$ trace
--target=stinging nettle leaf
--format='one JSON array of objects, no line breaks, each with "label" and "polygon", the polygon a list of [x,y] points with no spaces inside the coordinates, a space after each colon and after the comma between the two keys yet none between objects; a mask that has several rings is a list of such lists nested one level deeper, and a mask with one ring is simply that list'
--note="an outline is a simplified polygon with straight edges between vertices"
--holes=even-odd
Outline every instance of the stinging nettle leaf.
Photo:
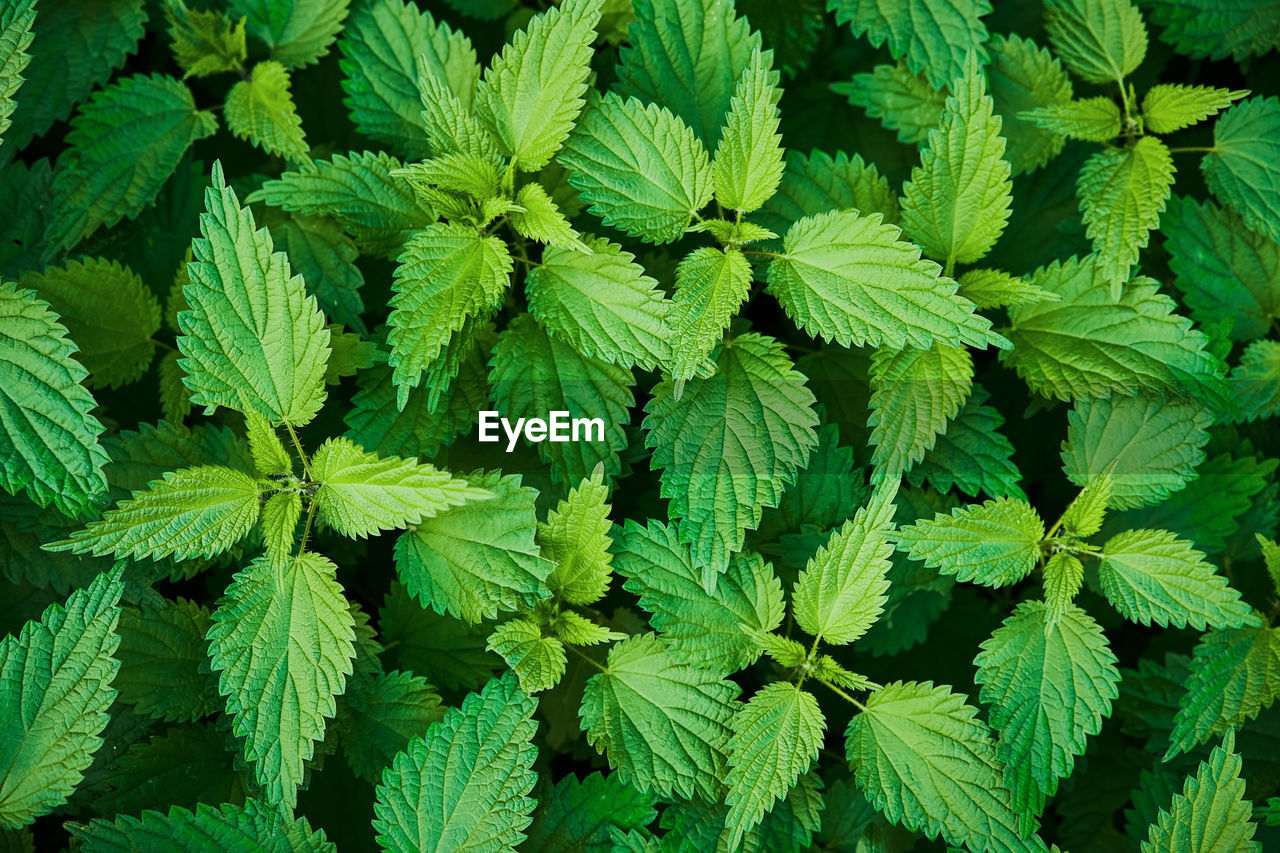
[{"label": "stinging nettle leaf", "polygon": [[1233,90],[1203,86],[1192,86],[1177,84],[1158,84],[1150,88],[1144,97],[1141,108],[1146,130],[1162,134],[1171,133],[1199,122],[1230,106],[1233,102],[1248,95],[1248,90]]},{"label": "stinging nettle leaf", "polygon": [[563,642],[557,637],[545,636],[541,627],[526,619],[518,618],[504,623],[494,630],[488,640],[487,648],[501,656],[518,678],[522,690],[531,695],[554,687],[564,675],[566,667],[566,652]]},{"label": "stinging nettle leaf", "polygon": [[163,4],[175,60],[185,71],[184,78],[209,76],[218,73],[241,70],[247,57],[246,34],[243,19],[233,21],[220,11],[191,10],[182,0],[168,0]]},{"label": "stinging nettle leaf", "polygon": [[1016,583],[1032,571],[1040,555],[1040,543],[1045,534],[1043,521],[1029,504],[1012,498],[999,498],[982,504],[959,508],[948,514],[939,513],[931,520],[921,520],[898,529],[899,549],[911,557],[961,581],[969,581],[992,587],[998,587]]},{"label": "stinging nettle leaf", "polygon": [[271,58],[289,68],[299,68],[316,62],[326,54],[346,19],[350,0],[230,0],[229,14],[234,18],[246,17],[246,32],[268,46]]},{"label": "stinging nettle leaf", "polygon": [[1002,134],[1008,142],[1005,154],[1014,176],[1040,168],[1061,152],[1064,141],[1058,134],[1041,129],[1021,116],[1026,111],[1065,103],[1071,100],[1073,91],[1069,75],[1060,62],[1049,50],[1015,34],[1007,35],[994,35],[991,43],[992,63],[988,69],[989,83],[997,114],[1002,117]]},{"label": "stinging nettle leaf", "polygon": [[542,556],[557,564],[545,581],[555,597],[571,605],[588,605],[596,602],[607,592],[611,577],[608,489],[603,480],[603,463],[597,465],[590,478],[582,481],[548,515],[547,521],[538,525],[537,540]]},{"label": "stinging nettle leaf", "polygon": [[99,818],[86,825],[69,824],[68,829],[80,842],[80,849],[88,853],[127,853],[142,847],[154,853],[238,853],[251,850],[257,853],[293,853],[303,850],[313,853],[336,853],[337,847],[327,840],[323,830],[313,830],[305,818],[281,819],[278,811],[255,799],[248,799],[242,807],[229,803],[216,808],[202,802],[194,812],[175,805],[165,814],[151,810],[143,811],[140,817],[121,815],[111,822]]},{"label": "stinging nettle leaf", "polygon": [[1119,136],[1122,128],[1122,118],[1119,107],[1111,97],[1096,96],[1038,108],[1022,113],[1021,117],[1048,131],[1064,136],[1088,141],[1107,142]]},{"label": "stinging nettle leaf", "polygon": [[32,58],[28,52],[35,35],[32,26],[36,18],[35,0],[15,0],[0,11],[0,144],[11,125],[11,118],[16,107],[14,96],[24,81],[22,74]]},{"label": "stinging nettle leaf", "polygon": [[783,151],[778,130],[780,116],[776,105],[781,94],[772,81],[775,73],[765,65],[761,53],[757,48],[737,85],[712,163],[713,184],[717,201],[726,208],[743,212],[754,211],[771,197],[777,188],[783,172]]},{"label": "stinging nettle leaf", "polygon": [[832,84],[833,90],[847,96],[851,104],[862,107],[870,117],[880,120],[885,128],[896,131],[898,141],[911,145],[925,141],[939,123],[947,98],[945,89],[936,89],[923,74],[913,73],[904,60],[896,64],[878,64],[869,72],[855,74],[850,84]]},{"label": "stinging nettle leaf", "polygon": [[1187,778],[1180,794],[1175,794],[1169,807],[1160,811],[1156,822],[1149,827],[1148,837],[1141,845],[1142,853],[1208,853],[1212,851],[1243,851],[1261,847],[1251,841],[1257,828],[1251,818],[1251,804],[1245,793],[1245,780],[1240,777],[1242,766],[1241,757],[1235,751],[1235,734],[1231,731],[1198,767],[1194,775]]},{"label": "stinging nettle leaf", "polygon": [[1280,177],[1272,166],[1280,155],[1280,99],[1255,97],[1240,103],[1225,112],[1214,125],[1214,146],[1200,162],[1209,190],[1222,202],[1241,215],[1249,228],[1280,242]]},{"label": "stinging nettle leaf", "polygon": [[255,64],[250,78],[236,83],[228,93],[224,108],[224,114],[228,127],[235,136],[249,141],[270,154],[279,156],[291,161],[309,162],[309,149],[293,101],[288,70],[280,63],[268,60]]},{"label": "stinging nettle leaf", "polygon": [[877,47],[887,42],[890,53],[896,59],[904,57],[910,70],[924,75],[934,88],[941,88],[963,74],[967,51],[975,48],[979,63],[985,63],[988,57],[984,45],[988,39],[988,32],[981,18],[993,10],[988,0],[960,0],[953,2],[938,0],[827,0],[827,8],[835,12],[837,23],[848,23],[856,35],[865,35]]},{"label": "stinging nettle leaf", "polygon": [[874,468],[871,478],[873,483],[898,480],[934,447],[938,437],[948,429],[948,422],[956,416],[972,390],[973,362],[969,350],[936,343],[928,349],[909,348],[901,350],[877,349],[872,356],[870,381],[872,392],[868,424],[872,429],[869,441],[875,446],[871,459]]},{"label": "stinging nettle leaf", "polygon": [[1054,52],[1070,70],[1087,82],[1102,84],[1121,82],[1140,65],[1146,54],[1147,36],[1141,13],[1130,0],[1046,0],[1046,28]]},{"label": "stinging nettle leaf", "polygon": [[325,399],[324,376],[330,349],[325,320],[313,297],[307,296],[301,276],[291,275],[287,256],[274,250],[268,230],[256,229],[252,211],[241,206],[234,191],[225,185],[221,164],[214,164],[211,187],[205,190],[206,212],[201,215],[201,236],[192,242],[195,261],[188,265],[191,280],[181,290],[189,310],[179,312],[178,323],[182,332],[177,341],[192,402],[211,411],[219,405],[238,410],[253,408],[274,423],[304,425],[316,415]]}]

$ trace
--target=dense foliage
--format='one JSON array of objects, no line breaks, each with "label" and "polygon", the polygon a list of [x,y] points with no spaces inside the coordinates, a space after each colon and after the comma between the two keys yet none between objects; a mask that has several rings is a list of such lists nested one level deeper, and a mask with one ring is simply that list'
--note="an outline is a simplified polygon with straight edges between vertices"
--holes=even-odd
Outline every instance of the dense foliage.
[{"label": "dense foliage", "polygon": [[[1235,851],[1280,846],[1280,144],[1280,5],[1263,0],[836,0],[6,0],[0,19],[0,850],[398,850],[662,853],[911,850]],[[588,426],[579,440],[481,439],[481,411],[517,424],[565,410]]]}]

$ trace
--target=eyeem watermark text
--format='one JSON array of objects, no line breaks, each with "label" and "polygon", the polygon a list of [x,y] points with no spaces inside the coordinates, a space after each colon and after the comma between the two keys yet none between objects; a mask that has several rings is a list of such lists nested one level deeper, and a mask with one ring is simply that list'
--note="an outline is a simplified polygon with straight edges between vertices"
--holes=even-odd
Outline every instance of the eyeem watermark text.
[{"label": "eyeem watermark text", "polygon": [[492,443],[501,441],[498,431],[499,425],[508,440],[506,452],[511,453],[522,434],[528,442],[539,443],[543,441],[558,442],[604,442],[605,426],[602,418],[571,418],[568,411],[555,410],[548,413],[548,418],[518,418],[514,424],[496,411],[479,411],[478,416],[478,438],[480,442]]}]

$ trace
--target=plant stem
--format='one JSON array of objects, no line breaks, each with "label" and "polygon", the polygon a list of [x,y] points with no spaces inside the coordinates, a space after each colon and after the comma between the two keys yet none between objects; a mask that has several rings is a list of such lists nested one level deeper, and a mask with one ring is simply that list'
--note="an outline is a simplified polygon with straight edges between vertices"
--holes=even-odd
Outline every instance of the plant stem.
[{"label": "plant stem", "polygon": [[284,421],[284,424],[293,444],[295,450],[301,462],[305,475],[310,482],[312,475],[308,458],[304,450],[292,425],[288,421]]}]

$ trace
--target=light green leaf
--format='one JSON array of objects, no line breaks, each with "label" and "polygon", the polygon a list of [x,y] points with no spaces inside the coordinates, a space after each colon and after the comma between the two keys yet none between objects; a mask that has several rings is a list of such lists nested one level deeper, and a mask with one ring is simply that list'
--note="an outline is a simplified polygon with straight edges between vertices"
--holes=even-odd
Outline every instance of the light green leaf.
[{"label": "light green leaf", "polygon": [[1280,99],[1255,97],[1234,106],[1222,115],[1214,125],[1214,147],[1200,162],[1208,187],[1219,200],[1242,216],[1248,227],[1280,243],[1280,175],[1272,166],[1280,156]]},{"label": "light green leaf", "polygon": [[598,464],[589,479],[582,480],[548,515],[547,521],[538,525],[537,540],[542,556],[557,564],[545,581],[553,594],[560,600],[572,605],[589,605],[599,600],[607,591],[611,577],[608,489],[603,480],[603,464]]},{"label": "light green leaf", "polygon": [[1085,81],[1098,84],[1119,83],[1140,65],[1146,54],[1147,36],[1141,13],[1130,0],[1046,0],[1046,27],[1054,53],[1077,75]]},{"label": "light green leaf", "polygon": [[327,840],[323,830],[313,831],[305,818],[282,820],[278,811],[255,799],[249,799],[242,807],[229,803],[216,808],[207,804],[199,804],[194,812],[175,805],[165,814],[151,810],[144,811],[140,817],[120,815],[112,822],[99,818],[86,825],[69,824],[68,828],[80,841],[80,849],[87,853],[126,853],[142,848],[152,853],[295,853],[336,853],[337,847]]},{"label": "light green leaf", "polygon": [[1199,641],[1190,661],[1185,693],[1180,700],[1165,760],[1193,749],[1212,735],[1220,735],[1251,720],[1280,697],[1280,631],[1270,627],[1259,626],[1207,632]]},{"label": "light green leaf", "polygon": [[224,112],[228,127],[235,136],[249,141],[270,154],[282,157],[290,161],[309,162],[309,149],[291,94],[289,73],[281,63],[269,60],[255,64],[250,78],[236,83],[227,95]]},{"label": "light green leaf", "polygon": [[495,313],[508,286],[513,264],[507,245],[498,236],[486,236],[471,226],[453,223],[435,223],[415,233],[406,244],[395,273],[388,337],[399,406],[403,410],[411,388],[418,386],[423,373],[469,317],[483,322]]},{"label": "light green leaf", "polygon": [[818,150],[805,154],[790,149],[786,154],[784,174],[778,190],[755,215],[755,220],[779,234],[785,233],[790,226],[804,217],[837,210],[854,209],[866,214],[880,212],[889,223],[897,220],[898,200],[886,179],[879,174],[875,165],[865,163],[860,155],[849,156],[841,151],[832,156]]},{"label": "light green leaf", "polygon": [[1234,628],[1257,623],[1257,618],[1238,593],[1190,543],[1164,530],[1131,530],[1115,535],[1105,543],[1098,571],[1103,592],[1115,608],[1125,617],[1140,624],[1183,627],[1189,624],[1202,631],[1205,627]]},{"label": "light green leaf", "polygon": [[650,369],[667,364],[671,358],[671,332],[668,320],[672,305],[631,253],[604,238],[587,238],[588,253],[567,248],[548,247],[543,253],[541,263],[526,275],[526,295],[530,312],[551,333],[565,341],[583,355],[627,367]]},{"label": "light green leaf", "polygon": [[597,463],[604,461],[606,477],[616,476],[621,470],[619,452],[628,445],[624,431],[634,399],[632,389],[636,380],[628,369],[583,355],[565,342],[548,334],[530,315],[521,315],[512,321],[495,346],[490,376],[491,398],[502,417],[514,424],[519,418],[547,418],[550,411],[567,411],[571,417],[603,420],[603,441],[540,442],[536,445],[539,458],[550,464],[553,481],[574,485],[590,475]]},{"label": "light green leaf", "polygon": [[532,768],[538,750],[531,742],[538,727],[532,716],[538,704],[520,689],[513,674],[489,681],[480,692],[468,694],[459,708],[451,709],[422,736],[415,737],[384,773],[376,792],[374,828],[383,850],[406,851],[449,851],[453,853],[503,853],[514,850],[524,839],[536,803],[529,795],[538,779]]},{"label": "light green leaf", "polygon": [[988,68],[989,84],[996,112],[1002,119],[1001,133],[1008,141],[1005,155],[1014,176],[1035,170],[1045,165],[1062,151],[1064,140],[1058,134],[1042,129],[1021,117],[1024,112],[1037,108],[1063,104],[1071,100],[1073,90],[1069,76],[1059,60],[1048,50],[1027,39],[1015,34],[994,36],[991,43],[992,63]]},{"label": "light green leaf", "polygon": [[[695,563],[703,566],[703,588],[714,590],[717,576],[726,570],[730,554],[741,549],[746,529],[758,526],[763,508],[777,505],[784,488],[793,481],[817,443],[815,399],[777,341],[751,332],[727,340],[715,353],[716,373],[707,379],[691,379],[677,400],[673,380],[660,382],[646,408],[645,443],[654,449],[652,464],[661,470],[661,494],[670,500],[669,517],[682,519],[681,539],[691,544]],[[768,454],[758,453],[757,448],[771,448]]]},{"label": "light green leaf", "polygon": [[760,48],[760,38],[744,17],[734,17],[732,8],[718,0],[632,0],[635,21],[627,27],[627,45],[620,50],[617,90],[624,98],[634,96],[647,103],[665,107],[693,131],[694,136],[709,148],[715,148],[737,84],[755,49]]},{"label": "light green leaf", "polygon": [[999,734],[995,755],[1005,765],[1004,780],[1012,795],[1012,804],[1024,827],[1031,827],[1062,779],[1071,775],[1075,757],[1084,753],[1088,737],[1098,734],[1118,694],[1119,670],[1101,627],[1084,611],[1072,604],[1056,616],[1043,602],[1022,602],[984,644],[974,661],[981,700],[990,705],[989,721]]},{"label": "light green leaf", "polygon": [[323,519],[338,532],[351,538],[363,538],[378,532],[420,524],[425,520],[466,502],[487,500],[491,494],[430,465],[396,457],[381,458],[376,454],[368,453],[347,438],[329,438],[315,453],[311,461],[312,476],[319,485],[314,497]]},{"label": "light green leaf", "polygon": [[1061,297],[1057,294],[1040,288],[1024,279],[996,269],[976,269],[967,271],[958,278],[959,295],[973,302],[980,310],[999,307],[1060,301]]},{"label": "light green leaf", "polygon": [[474,85],[469,74],[467,85],[460,94],[455,94],[450,81],[428,62],[424,54],[418,60],[418,85],[421,107],[420,118],[431,150],[438,156],[454,153],[493,159],[500,159],[496,143],[488,131],[473,115]]},{"label": "light green leaf", "polygon": [[1235,101],[1248,95],[1248,90],[1233,90],[1203,86],[1193,86],[1177,84],[1157,84],[1149,89],[1144,97],[1141,108],[1146,130],[1161,134],[1171,133],[1197,123],[1227,108]]},{"label": "light green leaf", "polygon": [[247,58],[246,33],[243,19],[234,21],[218,10],[190,10],[183,0],[165,0],[164,9],[175,60],[185,71],[184,78],[209,76],[220,73],[241,70]]},{"label": "light green leaf", "polygon": [[512,611],[549,596],[545,581],[554,564],[541,558],[534,538],[537,524],[534,506],[536,491],[521,486],[519,476],[503,477],[500,472],[470,475],[471,485],[494,495],[484,501],[470,501],[426,519],[398,538],[395,548],[396,571],[408,589],[423,605],[472,623],[496,616],[499,611]]},{"label": "light green leaf", "polygon": [[947,514],[939,513],[931,520],[921,520],[898,530],[899,550],[907,553],[910,557],[961,581],[969,581],[992,587],[1006,586],[1017,582],[1032,571],[1040,555],[1039,543],[1045,534],[1044,524],[1032,507],[1023,501],[1010,498],[999,498],[982,504],[958,508]]},{"label": "light green leaf", "polygon": [[296,528],[303,509],[301,497],[296,491],[274,493],[264,504],[261,517],[265,552],[273,564],[279,565],[289,558],[294,549]]},{"label": "light green leaf", "polygon": [[518,678],[521,688],[530,695],[550,689],[558,683],[565,674],[566,662],[565,646],[558,637],[544,636],[541,627],[525,618],[516,618],[499,625],[489,637],[487,648],[501,656]]},{"label": "light green leaf", "polygon": [[617,571],[628,578],[623,588],[637,596],[641,607],[652,614],[650,621],[675,656],[725,677],[756,662],[762,650],[754,637],[769,633],[781,624],[784,614],[782,587],[769,564],[753,553],[736,555],[710,595],[703,590],[701,570],[694,565],[688,546],[681,542],[677,528],[652,519],[643,527],[629,519],[621,535],[614,540],[614,560]]},{"label": "light green leaf", "polygon": [[152,203],[192,143],[214,133],[218,124],[212,113],[197,111],[191,92],[178,80],[163,75],[127,77],[99,92],[79,111],[66,138],[68,147],[59,159],[53,187],[56,199],[48,228],[50,245],[69,250],[101,227],[110,227],[126,217],[133,219]]},{"label": "light green leaf", "polygon": [[375,785],[397,755],[404,750],[413,737],[424,735],[432,724],[441,720],[445,714],[440,697],[425,679],[407,672],[391,671],[355,683],[346,695],[341,714],[343,751],[353,772]]},{"label": "light green leaf", "polygon": [[121,664],[113,685],[119,692],[119,701],[132,706],[135,712],[167,721],[195,721],[221,711],[223,704],[214,679],[208,674],[206,634],[210,624],[210,610],[190,600],[179,598],[175,600],[160,599],[159,603],[123,608],[119,623],[120,644],[115,656]]},{"label": "light green leaf", "polygon": [[606,668],[587,681],[580,712],[582,728],[592,746],[605,755],[623,782],[645,791],[687,798],[717,799],[721,796],[733,703],[740,688],[696,666],[679,661],[653,634],[642,634],[617,643],[610,649]]},{"label": "light green leaf", "polygon": [[227,699],[227,712],[233,716],[232,731],[244,741],[243,750],[268,803],[287,811],[295,807],[306,764],[325,732],[326,719],[335,714],[335,697],[343,693],[356,651],[353,615],[337,579],[335,564],[318,554],[304,553],[278,567],[265,557],[257,558],[236,575],[214,612],[208,635],[211,666],[219,675],[219,690]]},{"label": "light green leaf", "polygon": [[1021,475],[1013,462],[1014,446],[998,430],[1004,423],[1004,417],[992,406],[987,404],[990,394],[976,385],[967,401],[937,440],[933,448],[925,453],[924,458],[907,472],[905,480],[918,487],[927,482],[940,492],[948,492],[955,488],[968,495],[975,497],[982,493],[995,497],[1026,497],[1018,485]]},{"label": "light green leaf", "polygon": [[1112,299],[1117,299],[1139,257],[1140,249],[1147,247],[1150,231],[1157,226],[1170,194],[1175,172],[1172,156],[1166,145],[1155,137],[1143,136],[1131,148],[1108,148],[1093,154],[1081,169],[1077,183],[1080,205],[1087,236],[1092,240],[1100,273],[1111,288]]},{"label": "light green leaf", "polygon": [[713,184],[717,201],[726,208],[743,212],[750,212],[760,207],[777,189],[783,170],[783,151],[778,131],[780,116],[776,105],[781,93],[772,82],[776,73],[767,67],[758,48],[738,83],[731,101],[712,165]]},{"label": "light green leaf", "polygon": [[1041,268],[1030,276],[1031,284],[1060,295],[1061,301],[1011,307],[1012,327],[1008,335],[1015,347],[1000,356],[1039,394],[1064,400],[1134,394],[1141,390],[1193,396],[1217,394],[1219,368],[1215,358],[1206,351],[1208,339],[1192,327],[1190,321],[1174,313],[1174,301],[1159,292],[1158,283],[1142,276],[1129,282],[1118,300],[1114,299],[1099,262],[1091,255],[1083,259],[1073,258]]},{"label": "light green leaf", "polygon": [[938,436],[947,430],[948,422],[955,417],[972,390],[973,362],[968,349],[935,344],[928,349],[877,349],[872,356],[870,379],[872,391],[868,424],[871,428],[870,443],[875,446],[871,458],[874,467],[871,482],[897,481],[934,447]]},{"label": "light green leaf", "polygon": [[536,173],[552,159],[571,131],[584,103],[596,26],[600,19],[602,0],[568,0],[533,19],[525,30],[520,31],[495,59],[476,90],[475,116],[490,130],[504,155],[513,158],[518,169]]},{"label": "light green leaf", "polygon": [[314,63],[327,54],[347,15],[349,0],[231,0],[229,13],[233,18],[246,17],[247,32],[270,48],[270,58],[289,68],[297,68]]},{"label": "light green leaf", "polygon": [[245,414],[246,435],[254,465],[258,473],[265,476],[289,474],[292,470],[293,463],[274,428],[266,419],[254,409]]},{"label": "light green leaf", "polygon": [[932,683],[894,682],[871,694],[864,710],[853,717],[846,732],[847,752],[859,788],[886,818],[934,839],[940,835],[949,843],[986,851],[1046,851],[1038,836],[1020,837],[1008,790],[1003,786],[1002,771],[987,727],[975,718],[977,710],[964,703],[964,697]]},{"label": "light green leaf", "polygon": [[1254,341],[1247,347],[1239,363],[1231,372],[1231,377],[1235,398],[1239,405],[1241,420],[1250,421],[1266,418],[1273,418],[1280,414],[1280,342],[1268,340]]},{"label": "light green leaf", "polygon": [[746,704],[735,711],[731,722],[732,734],[728,743],[727,804],[731,807],[724,823],[731,831],[730,850],[735,847],[745,833],[754,827],[797,782],[816,760],[825,735],[826,721],[815,697],[792,683],[778,682],[765,685]]},{"label": "light green leaf", "polygon": [[1019,116],[1050,132],[1064,136],[1088,141],[1107,142],[1120,136],[1122,119],[1119,107],[1111,97],[1097,96],[1037,108],[1023,113]]},{"label": "light green leaf", "polygon": [[921,165],[912,170],[911,180],[903,186],[902,219],[904,231],[923,248],[925,254],[942,262],[949,272],[956,263],[973,263],[988,253],[1005,228],[1011,201],[1012,188],[1000,118],[994,114],[994,103],[986,91],[985,77],[976,54],[970,53],[961,73],[953,83],[936,132],[929,132],[929,145],[921,153]]},{"label": "light green leaf", "polygon": [[[522,236],[544,243],[548,246],[590,254],[590,250],[540,183],[532,182],[520,187],[514,203],[523,209],[512,211],[507,218],[513,229]],[[547,260],[544,253],[543,264]]]},{"label": "light green leaf", "polygon": [[580,192],[581,201],[606,224],[650,242],[661,243],[675,241],[685,232],[693,215],[710,201],[712,193],[712,168],[705,148],[687,125],[667,110],[610,93],[587,109],[558,159],[569,171],[569,183]]},{"label": "light green leaf", "polygon": [[118,603],[124,588],[119,567],[99,575],[88,587],[74,591],[64,604],[51,604],[37,621],[27,622],[20,631],[0,640],[0,828],[18,828],[64,804],[75,789],[103,742],[101,734],[108,723],[108,709],[117,696],[111,685],[120,665],[112,656],[120,640],[115,632],[120,613]]},{"label": "light green leaf", "polygon": [[1162,400],[1145,396],[1078,400],[1068,415],[1067,439],[1062,448],[1064,471],[1073,484],[1083,487],[1094,477],[1109,470],[1111,482],[1109,506],[1118,510],[1156,504],[1195,477],[1195,470],[1204,460],[1211,414],[1195,404],[1181,400]]},{"label": "light green leaf", "polygon": [[678,383],[699,376],[706,378],[714,373],[714,366],[708,357],[723,338],[724,333],[749,293],[753,272],[745,256],[737,249],[724,250],[713,247],[700,247],[687,254],[677,266],[674,304],[671,310],[674,329],[671,375]]},{"label": "light green leaf", "polygon": [[1051,625],[1055,624],[1074,607],[1074,599],[1082,587],[1084,567],[1080,560],[1072,554],[1059,551],[1047,560],[1043,569],[1044,596],[1046,609],[1046,622]]},{"label": "light green leaf", "polygon": [[768,265],[768,287],[789,315],[809,334],[845,345],[928,348],[935,340],[948,346],[1004,344],[1004,339],[990,330],[990,321],[974,313],[974,305],[956,294],[956,282],[942,276],[937,264],[921,258],[919,248],[900,239],[900,229],[882,222],[880,214],[865,215],[851,210],[809,216],[796,222],[785,235],[784,254]]},{"label": "light green leaf", "polygon": [[1242,762],[1235,750],[1235,738],[1233,732],[1227,734],[1220,746],[1214,748],[1207,760],[1200,763],[1195,774],[1186,778],[1181,794],[1175,794],[1169,808],[1160,810],[1156,823],[1149,827],[1148,836],[1141,846],[1142,853],[1207,853],[1219,851],[1249,851],[1261,848],[1252,839],[1257,828],[1251,819],[1252,805],[1245,795],[1245,780],[1240,777]]},{"label": "light green leaf", "polygon": [[11,118],[16,107],[15,95],[24,81],[23,73],[32,58],[28,52],[34,38],[33,25],[36,15],[35,0],[15,0],[0,11],[0,143],[11,125]]},{"label": "light green leaf", "polygon": [[878,47],[887,42],[889,51],[896,60],[904,57],[912,73],[923,73],[935,88],[941,88],[963,74],[966,52],[975,47],[979,63],[985,63],[988,57],[984,45],[988,39],[988,33],[981,17],[991,12],[991,4],[985,0],[908,0],[902,3],[891,0],[828,0],[828,9],[835,11],[837,23],[848,23],[855,35],[866,35],[873,45]]},{"label": "light green leaf", "polygon": [[313,418],[325,400],[324,377],[329,351],[329,333],[314,298],[306,295],[301,276],[292,276],[284,253],[273,253],[273,243],[267,229],[255,229],[253,213],[239,203],[234,191],[225,185],[221,165],[214,164],[212,186],[205,190],[206,212],[201,215],[201,236],[193,241],[194,262],[187,266],[192,280],[181,290],[189,309],[177,314],[182,335],[177,340],[192,402],[211,411],[219,405],[238,410],[254,408],[273,422],[301,426]]},{"label": "light green leaf", "polygon": [[927,139],[930,132],[938,126],[947,98],[947,90],[935,88],[923,74],[912,72],[904,60],[895,64],[878,64],[871,71],[855,74],[850,84],[840,83],[832,84],[833,90],[846,96],[852,104],[863,108],[871,118],[879,119],[886,129],[896,131],[898,140],[906,144],[914,145]]},{"label": "light green leaf", "polygon": [[395,151],[412,160],[447,153],[433,141],[428,145],[430,134],[422,114],[419,86],[422,75],[418,62],[442,84],[443,94],[454,99],[469,112],[480,73],[474,49],[465,34],[439,22],[406,0],[379,0],[357,5],[343,29],[338,45],[343,58],[338,62],[344,74],[342,84],[353,123],[363,135],[387,143]]},{"label": "light green leaf", "polygon": [[834,644],[847,644],[860,638],[882,613],[889,584],[886,576],[891,566],[889,558],[894,549],[887,537],[891,528],[898,482],[894,480],[874,494],[867,506],[859,509],[853,518],[837,529],[810,560],[796,581],[793,591],[793,611],[798,627],[817,639]]},{"label": "light green leaf", "polygon": [[392,177],[392,173],[400,168],[400,162],[388,154],[364,152],[304,164],[296,171],[285,172],[277,179],[266,181],[261,188],[247,196],[247,203],[261,202],[303,215],[328,215],[337,220],[365,251],[395,257],[411,232],[432,225],[436,215],[418,199],[407,182]]},{"label": "light green leaf", "polygon": [[146,490],[134,492],[133,496],[65,540],[46,546],[50,550],[99,555],[109,554],[136,559],[175,556],[179,561],[197,556],[209,557],[225,551],[246,536],[257,520],[259,512],[259,488],[253,478],[237,470],[219,466],[199,466],[170,472]]},{"label": "light green leaf", "polygon": [[1080,492],[1067,507],[1061,518],[1061,526],[1070,535],[1083,539],[1093,536],[1101,529],[1108,508],[1112,501],[1114,480],[1112,476],[1114,468],[1109,466],[1100,473],[1089,477]]}]

